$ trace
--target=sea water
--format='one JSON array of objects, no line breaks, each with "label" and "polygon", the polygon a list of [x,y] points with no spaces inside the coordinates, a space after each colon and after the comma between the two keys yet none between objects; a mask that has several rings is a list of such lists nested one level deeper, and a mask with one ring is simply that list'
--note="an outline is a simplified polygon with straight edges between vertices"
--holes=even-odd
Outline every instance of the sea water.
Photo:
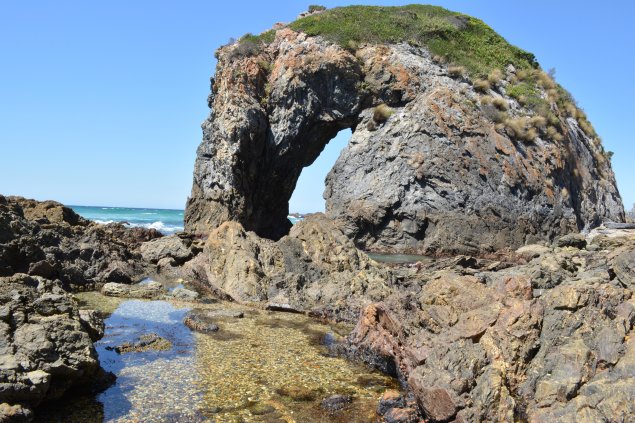
[{"label": "sea water", "polygon": [[76,213],[85,218],[104,224],[116,222],[124,222],[131,227],[143,227],[151,229],[155,229],[167,235],[176,233],[184,230],[184,210],[140,208],[112,207],[88,206],[70,206]]},{"label": "sea water", "polygon": [[[123,222],[132,227],[142,227],[150,229],[155,229],[166,235],[173,234],[184,230],[184,210],[141,208],[113,207],[89,206],[70,206],[76,213],[85,218],[100,223],[104,224],[116,222]],[[288,215],[288,219],[294,224],[303,219]]]}]

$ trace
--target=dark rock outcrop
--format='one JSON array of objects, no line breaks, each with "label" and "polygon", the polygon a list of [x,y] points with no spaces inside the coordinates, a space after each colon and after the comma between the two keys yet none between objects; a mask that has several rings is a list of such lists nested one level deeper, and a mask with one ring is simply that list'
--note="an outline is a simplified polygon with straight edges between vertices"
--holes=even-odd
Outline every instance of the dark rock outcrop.
[{"label": "dark rock outcrop", "polygon": [[79,311],[72,297],[63,290],[60,284],[37,276],[32,277],[25,274],[17,274],[7,277],[0,277],[0,405],[0,421],[27,421],[32,417],[32,409],[44,401],[55,400],[74,388],[90,389],[105,376],[101,368],[92,342],[103,336],[103,322],[93,313]]},{"label": "dark rock outcrop", "polygon": [[155,268],[152,264],[144,262],[138,250],[141,244],[162,236],[158,231],[139,228],[127,228],[120,224],[99,225],[82,218],[62,204],[50,201],[42,202],[15,197],[0,197],[0,276],[8,276],[19,272],[61,281],[66,289],[93,289],[97,283],[112,282],[131,283],[139,280]]},{"label": "dark rock outcrop", "polygon": [[[464,78],[453,77],[447,65],[435,61],[426,49],[405,44],[381,45],[369,44],[358,47],[354,53],[320,37],[310,37],[287,28],[276,31],[275,39],[253,55],[239,55],[240,43],[218,49],[219,60],[212,88],[210,117],[203,123],[203,140],[198,150],[192,193],[186,209],[186,231],[208,234],[226,221],[233,220],[259,235],[277,240],[289,231],[288,202],[303,167],[310,165],[339,130],[350,127],[354,134],[328,176],[325,194],[328,217],[342,220],[345,233],[363,248],[392,251],[489,252],[543,240],[550,241],[568,232],[591,229],[606,220],[624,221],[624,211],[611,168],[600,144],[581,129],[589,122],[565,115],[554,102],[551,118],[563,133],[548,135],[538,115],[535,138],[522,140],[491,117],[492,98],[496,98],[511,122],[529,122],[531,111],[504,90],[517,78],[512,66],[486,97]],[[547,89],[536,98],[548,98]],[[379,104],[387,111],[375,113]]]}]

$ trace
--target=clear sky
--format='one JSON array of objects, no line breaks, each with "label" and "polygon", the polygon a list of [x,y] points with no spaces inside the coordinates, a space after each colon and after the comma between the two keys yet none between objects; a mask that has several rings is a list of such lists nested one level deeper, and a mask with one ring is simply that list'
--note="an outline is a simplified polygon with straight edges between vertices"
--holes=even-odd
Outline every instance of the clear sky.
[{"label": "clear sky", "polygon": [[[276,22],[290,22],[312,2],[331,7],[349,4],[343,1],[263,1],[161,0],[57,1],[0,0],[0,193],[61,201],[68,204],[182,208],[190,190],[195,151],[201,137],[200,124],[207,114],[206,100],[215,63],[213,52],[220,45],[247,32],[259,33]],[[632,125],[635,120],[635,0],[601,2],[561,0],[456,0],[429,2],[481,18],[512,43],[534,53],[544,69],[557,68],[556,79],[572,92],[604,141],[606,149],[614,152],[613,165],[627,209],[635,202],[635,146]],[[291,211],[322,210],[323,180],[347,140],[345,134],[330,144],[314,166],[303,173],[291,204]],[[400,5],[412,2],[368,0],[364,4]]]}]

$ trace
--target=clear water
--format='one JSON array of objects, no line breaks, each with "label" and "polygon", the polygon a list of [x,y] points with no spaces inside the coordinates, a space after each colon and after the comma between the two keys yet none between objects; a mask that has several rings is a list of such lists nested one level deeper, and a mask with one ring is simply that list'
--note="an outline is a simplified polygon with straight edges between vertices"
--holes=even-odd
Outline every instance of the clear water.
[{"label": "clear water", "polygon": [[[396,380],[361,365],[329,355],[324,343],[346,334],[350,328],[325,325],[298,314],[276,313],[242,307],[235,304],[196,304],[196,308],[215,309],[239,309],[245,313],[244,318],[217,318],[219,332],[212,334],[193,333],[182,324],[183,316],[193,304],[158,301],[123,300],[117,305],[103,303],[107,299],[96,293],[81,293],[76,296],[84,306],[106,305],[104,311],[113,312],[106,322],[106,335],[96,345],[101,365],[118,376],[116,383],[99,395],[59,401],[39,413],[36,421],[89,423],[106,422],[334,422],[375,422],[377,404],[383,390],[399,388]],[[148,332],[154,332],[171,341],[175,347],[167,351],[150,351],[118,354],[105,348],[133,340]],[[346,409],[333,415],[327,413],[319,407],[322,399],[335,394],[349,394],[355,399]]]},{"label": "clear water", "polygon": [[103,224],[115,222],[125,222],[132,227],[138,227],[153,228],[167,235],[184,230],[184,210],[155,209],[140,208],[85,206],[70,206],[74,211],[83,217]]},{"label": "clear water", "polygon": [[428,262],[432,260],[432,258],[427,256],[422,255],[402,254],[381,253],[367,252],[367,255],[372,259],[378,262],[392,264],[404,264],[420,262]]}]

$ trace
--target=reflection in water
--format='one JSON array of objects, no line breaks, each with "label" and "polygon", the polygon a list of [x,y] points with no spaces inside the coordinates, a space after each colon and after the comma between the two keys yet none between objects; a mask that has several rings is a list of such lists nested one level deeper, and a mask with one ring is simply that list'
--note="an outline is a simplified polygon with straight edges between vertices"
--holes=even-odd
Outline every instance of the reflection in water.
[{"label": "reflection in water", "polygon": [[[37,417],[43,421],[102,422],[246,422],[255,421],[280,422],[373,422],[378,398],[386,388],[396,388],[396,382],[388,377],[329,354],[325,344],[339,338],[343,328],[320,324],[302,315],[270,312],[246,309],[244,318],[218,318],[219,332],[212,334],[194,334],[181,323],[188,309],[165,301],[125,300],[106,321],[106,336],[96,344],[102,366],[117,375],[117,383],[96,397],[66,400],[64,407],[51,408]],[[171,341],[175,347],[168,351],[135,352],[120,355],[105,348],[135,340],[141,335],[153,332]],[[335,394],[352,395],[353,401],[344,410],[330,415],[320,408],[321,399]],[[234,304],[196,304],[203,309],[239,308]],[[91,305],[100,304],[95,294],[91,294]]]}]

